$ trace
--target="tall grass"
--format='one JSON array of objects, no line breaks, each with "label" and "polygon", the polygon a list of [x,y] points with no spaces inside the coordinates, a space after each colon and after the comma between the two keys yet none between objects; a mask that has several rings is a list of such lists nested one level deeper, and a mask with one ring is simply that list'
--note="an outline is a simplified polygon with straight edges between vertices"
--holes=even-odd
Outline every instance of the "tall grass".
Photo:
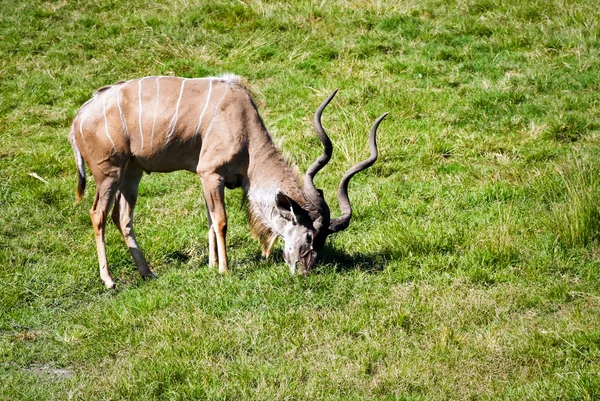
[{"label": "tall grass", "polygon": [[600,175],[596,167],[587,160],[579,156],[570,159],[568,164],[556,167],[556,173],[560,179],[555,183],[557,193],[564,194],[564,198],[552,205],[552,210],[550,215],[549,224],[558,245],[566,249],[576,249],[588,246],[591,243],[596,243],[599,238],[600,230],[600,199],[597,185],[600,179]]}]

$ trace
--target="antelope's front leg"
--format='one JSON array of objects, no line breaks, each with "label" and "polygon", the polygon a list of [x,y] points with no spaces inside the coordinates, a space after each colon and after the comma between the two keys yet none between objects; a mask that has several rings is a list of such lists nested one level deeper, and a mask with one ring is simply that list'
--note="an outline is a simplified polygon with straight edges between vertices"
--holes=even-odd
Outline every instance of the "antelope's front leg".
[{"label": "antelope's front leg", "polygon": [[200,172],[200,176],[202,183],[206,202],[209,220],[209,265],[216,265],[215,256],[215,238],[216,240],[216,259],[218,259],[219,273],[224,275],[228,270],[228,265],[226,251],[227,218],[225,209],[224,196],[224,183],[223,179],[220,175],[213,173],[206,173]]}]

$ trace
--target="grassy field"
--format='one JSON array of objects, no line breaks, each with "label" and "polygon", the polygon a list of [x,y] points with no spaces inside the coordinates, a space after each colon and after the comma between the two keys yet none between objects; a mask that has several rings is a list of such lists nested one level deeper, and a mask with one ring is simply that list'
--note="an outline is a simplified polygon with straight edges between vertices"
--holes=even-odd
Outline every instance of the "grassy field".
[{"label": "grassy field", "polygon": [[[45,2],[0,0],[0,400],[600,400],[600,2],[593,0],[337,1],[140,1],[90,0]],[[255,93],[262,116],[281,149],[304,171],[321,151],[311,125],[313,111],[333,88],[341,90],[322,118],[334,142],[334,159],[317,178],[336,214],[335,188],[345,169],[368,155],[367,130],[378,115],[391,112],[379,129],[380,159],[374,167],[356,177],[349,186],[355,214],[349,229],[330,239],[315,272],[307,277],[290,277],[278,244],[273,259],[261,260],[259,244],[249,236],[241,191],[228,192],[230,274],[223,278],[207,266],[206,215],[199,178],[190,173],[154,174],[143,178],[136,215],[138,239],[159,279],[142,281],[116,228],[110,224],[107,240],[109,262],[119,289],[107,292],[100,282],[89,211],[93,198],[93,179],[82,202],[75,206],[76,166],[66,134],[77,109],[99,86],[146,75],[206,76],[227,72],[243,75]]]}]

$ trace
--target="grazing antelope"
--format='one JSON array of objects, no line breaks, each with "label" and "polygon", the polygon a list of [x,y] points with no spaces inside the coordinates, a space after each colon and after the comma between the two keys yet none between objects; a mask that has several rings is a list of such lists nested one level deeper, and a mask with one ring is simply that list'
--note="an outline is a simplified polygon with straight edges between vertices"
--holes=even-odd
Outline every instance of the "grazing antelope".
[{"label": "grazing antelope", "polygon": [[375,136],[378,125],[387,114],[382,115],[373,125],[370,135],[371,157],[349,169],[340,182],[338,196],[342,217],[332,219],[321,190],[314,187],[313,178],[330,160],[332,145],[320,122],[322,111],[334,96],[335,91],[321,104],[314,116],[314,128],[324,147],[324,153],[309,167],[302,186],[300,179],[286,162],[272,141],[253,101],[237,76],[226,75],[216,78],[191,79],[161,76],[146,77],[123,82],[101,88],[80,109],[71,126],[70,139],[75,155],[78,172],[77,201],[83,197],[86,181],[85,163],[96,180],[96,194],[90,213],[96,241],[101,279],[107,288],[115,287],[109,272],[105,246],[105,227],[109,211],[114,202],[111,217],[123,236],[140,273],[144,278],[154,277],[137,243],[133,229],[133,213],[143,172],[166,172],[185,170],[197,173],[201,179],[207,208],[208,220],[209,266],[217,266],[221,275],[227,271],[226,239],[227,221],[224,199],[224,188],[242,187],[249,202],[249,222],[252,233],[261,243],[263,256],[269,255],[278,236],[285,240],[283,255],[292,272],[307,273],[316,262],[316,253],[323,245],[327,236],[348,227],[352,213],[348,195],[348,182],[354,174],[371,166],[378,156]]}]

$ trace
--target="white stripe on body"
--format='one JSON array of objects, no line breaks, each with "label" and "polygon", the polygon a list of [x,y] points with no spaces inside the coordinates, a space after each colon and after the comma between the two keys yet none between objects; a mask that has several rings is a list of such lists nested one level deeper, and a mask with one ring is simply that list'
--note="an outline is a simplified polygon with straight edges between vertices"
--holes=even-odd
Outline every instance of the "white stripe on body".
[{"label": "white stripe on body", "polygon": [[169,125],[170,129],[170,133],[168,134],[166,138],[165,143],[168,143],[175,130],[177,123],[178,113],[181,101],[185,83],[188,79],[184,79],[183,78],[179,96],[174,114]]},{"label": "white stripe on body", "polygon": [[161,77],[156,77],[156,101],[155,106],[153,123],[151,137],[151,150],[153,147],[153,141],[155,130],[157,114],[158,107],[159,101],[159,81]]},{"label": "white stripe on body", "polygon": [[119,87],[117,91],[117,104],[121,121],[122,125],[122,128],[127,137],[129,137],[129,133],[126,120],[122,109],[120,101],[121,99],[120,94],[121,96],[121,89],[129,82],[126,82],[121,85],[119,85]]},{"label": "white stripe on body", "polygon": [[212,129],[215,120],[219,110],[220,105],[228,91],[230,86],[230,82],[227,82],[226,88],[222,96],[216,106],[213,112],[212,118],[209,126],[206,132],[206,136],[208,136],[208,135]]},{"label": "white stripe on body", "polygon": [[[85,118],[85,112],[86,110],[82,110],[80,121],[79,130],[79,132],[82,138],[85,140],[85,138],[83,134],[82,128]],[[81,108],[83,109],[83,107]]]},{"label": "white stripe on body", "polygon": [[87,101],[81,106],[80,111],[81,115],[80,116],[81,118],[79,126],[79,132],[81,136],[84,140],[85,142],[85,137],[83,133],[82,128],[85,118],[87,110],[86,106],[97,98],[95,94],[92,98]]},{"label": "white stripe on body", "polygon": [[115,148],[115,145],[109,133],[108,128],[107,118],[106,111],[106,92],[103,97],[103,110],[105,126],[105,131],[106,135],[114,148]]},{"label": "white stripe on body", "polygon": [[139,80],[138,81],[138,105],[139,113],[138,119],[139,127],[139,131],[141,142],[141,150],[143,150],[144,146],[144,141],[142,123],[142,102],[141,97],[142,85],[142,81],[147,78],[143,78]]},{"label": "white stripe on body", "polygon": [[200,115],[199,119],[198,124],[195,131],[194,139],[194,141],[197,136],[201,127],[203,117],[207,109],[208,105],[210,101],[212,89],[212,82],[213,84],[212,78],[209,82],[209,89],[207,97],[206,103]]}]

